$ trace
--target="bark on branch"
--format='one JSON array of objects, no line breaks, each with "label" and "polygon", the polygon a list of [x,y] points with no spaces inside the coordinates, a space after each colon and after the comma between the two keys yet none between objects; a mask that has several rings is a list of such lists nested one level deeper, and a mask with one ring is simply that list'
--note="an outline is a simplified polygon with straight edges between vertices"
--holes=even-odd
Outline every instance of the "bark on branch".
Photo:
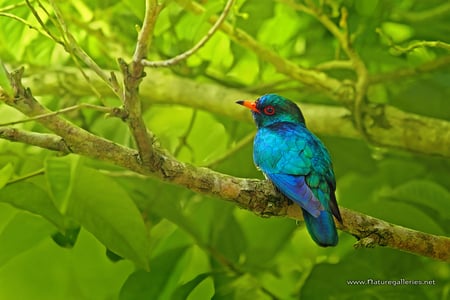
[{"label": "bark on branch", "polygon": [[[295,219],[301,219],[301,212],[299,207],[293,204],[277,192],[269,182],[260,180],[238,178],[216,172],[207,168],[201,168],[178,161],[163,149],[153,144],[153,160],[148,164],[143,165],[136,159],[137,151],[128,148],[103,139],[88,132],[65,120],[61,116],[51,113],[48,117],[36,119],[42,124],[61,138],[71,152],[112,163],[145,175],[150,175],[162,180],[183,186],[195,192],[215,196],[234,203],[259,215],[266,216],[283,216]],[[344,223],[339,226],[340,229],[355,236],[360,241],[355,245],[365,247],[384,246],[425,256],[444,261],[450,261],[450,238],[423,233],[386,222],[345,208],[341,208]],[[0,100],[13,107],[30,117],[50,112],[42,106],[32,95],[30,90],[23,87],[21,81],[22,71],[11,73],[10,78],[15,95],[9,95],[4,92],[0,95]],[[56,145],[59,139],[55,136],[31,134],[35,140],[34,145],[52,150],[60,150]],[[21,132],[11,140],[29,143],[29,134]],[[7,138],[7,131],[3,130],[0,134],[0,138]]]},{"label": "bark on branch", "polygon": [[142,27],[139,32],[134,54],[132,62],[127,65],[123,59],[119,59],[119,64],[121,68],[124,80],[123,81],[124,85],[123,94],[124,109],[128,114],[126,119],[139,152],[139,160],[144,163],[148,163],[153,160],[153,137],[152,133],[148,131],[146,126],[142,117],[142,110],[139,92],[139,87],[143,78],[145,77],[144,66],[141,61],[147,56],[148,50],[151,44],[153,36],[153,31],[157,17],[161,9],[161,7],[156,0],[146,0],[146,7],[144,19]]}]

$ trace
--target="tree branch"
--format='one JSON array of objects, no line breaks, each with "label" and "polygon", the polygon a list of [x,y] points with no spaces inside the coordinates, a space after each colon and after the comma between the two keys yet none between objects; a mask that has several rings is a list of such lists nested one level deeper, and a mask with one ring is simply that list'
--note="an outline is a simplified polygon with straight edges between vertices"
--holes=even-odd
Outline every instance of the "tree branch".
[{"label": "tree branch", "polygon": [[139,97],[139,87],[142,80],[145,76],[142,60],[147,56],[148,50],[152,42],[153,32],[157,17],[162,7],[154,0],[146,0],[146,7],[143,25],[139,32],[135,50],[131,64],[126,64],[124,60],[119,59],[119,63],[121,68],[124,80],[124,93],[123,98],[125,111],[128,113],[127,122],[136,144],[139,154],[139,159],[145,164],[149,164],[153,159],[153,150],[152,146],[153,140],[152,132],[148,132],[141,113],[141,103]]},{"label": "tree branch", "polygon": [[[212,83],[199,83],[194,80],[174,75],[155,69],[147,69],[148,76],[144,78],[139,91],[142,98],[150,100],[152,104],[177,104],[206,111],[241,121],[251,121],[249,114],[238,107],[233,103],[238,99],[252,99],[261,95],[243,92],[237,89],[229,88]],[[354,129],[349,111],[342,107],[302,103],[301,108],[308,120],[308,125],[314,132],[326,135],[353,138],[360,138],[359,133]],[[75,69],[67,67],[63,70],[53,71],[47,70],[41,73],[36,73],[30,77],[24,78],[24,83],[31,86],[35,95],[54,95],[54,91],[62,85],[68,85],[73,88],[67,93],[76,92],[76,97],[82,97],[84,92],[87,97],[91,95],[85,88],[87,83],[79,75]],[[115,96],[103,82],[94,78],[91,82],[105,96]],[[85,71],[89,74],[90,70]]]},{"label": "tree branch", "polygon": [[14,142],[19,142],[30,145],[36,146],[41,148],[64,153],[69,153],[71,152],[65,142],[61,137],[51,134],[38,133],[25,131],[14,128],[6,127],[0,127],[0,138],[8,140]]},{"label": "tree branch", "polygon": [[[151,165],[143,165],[135,159],[136,151],[116,144],[96,136],[53,114],[36,120],[63,138],[71,152],[112,163],[145,175],[152,175],[162,180],[183,186],[195,192],[218,197],[232,202],[259,215],[266,216],[284,216],[295,219],[301,219],[301,211],[299,206],[293,204],[275,190],[273,186],[267,181],[252,179],[242,179],[219,173],[206,168],[197,167],[178,161],[163,149],[153,144],[153,160]],[[450,238],[423,233],[388,223],[384,221],[340,207],[344,222],[339,228],[357,237],[360,241],[355,245],[365,247],[384,246],[425,256],[444,261],[450,261]],[[21,83],[22,69],[9,75],[14,92],[14,96],[3,93],[0,98],[7,104],[19,110],[30,117],[49,112],[33,98],[30,90],[23,87]]]},{"label": "tree branch", "polygon": [[401,68],[396,70],[378,74],[371,75],[369,78],[369,82],[371,85],[394,81],[400,79],[406,78],[423,74],[430,72],[434,70],[438,70],[450,66],[450,55],[448,55],[436,59],[436,60],[429,61],[420,65],[415,67],[405,68]]},{"label": "tree branch", "polygon": [[42,115],[38,115],[22,120],[4,123],[0,123],[0,127],[14,125],[34,121],[41,119],[46,118],[53,115],[63,114],[69,112],[79,110],[85,108],[92,109],[97,111],[102,112],[110,116],[118,117],[122,119],[126,118],[122,109],[115,107],[108,107],[102,106],[86,103],[82,103],[80,104],[64,108],[57,111],[50,112]]},{"label": "tree branch", "polygon": [[166,67],[174,65],[187,58],[196,52],[205,45],[207,41],[211,38],[221,25],[224,21],[228,14],[235,0],[228,0],[222,13],[214,24],[204,37],[195,45],[190,49],[170,59],[165,60],[161,61],[149,61],[145,59],[141,62],[144,66],[155,67]]},{"label": "tree branch", "polygon": [[442,17],[446,15],[450,12],[450,3],[445,1],[441,4],[427,10],[415,11],[403,11],[392,14],[392,19],[396,21],[404,21],[413,23],[424,22],[430,19],[434,19]]},{"label": "tree branch", "polygon": [[348,209],[342,208],[341,214],[345,224],[338,224],[338,228],[360,238],[359,241],[355,244],[355,248],[364,247],[386,246],[395,249],[420,255],[434,258],[440,260],[450,262],[450,238],[441,236],[432,235],[389,223],[385,221],[369,216]]},{"label": "tree branch", "polygon": [[23,87],[21,80],[24,68],[22,68],[9,74],[9,78],[15,95],[9,95],[4,91],[0,91],[0,100],[20,111],[28,117],[32,117],[46,115],[46,117],[37,119],[37,121],[62,138],[69,152],[75,153],[89,157],[109,162],[117,165],[126,167],[129,166],[131,170],[145,174],[145,168],[136,163],[138,154],[134,150],[118,145],[100,137],[94,135],[55,114],[40,104],[32,95],[30,89]]},{"label": "tree branch", "polygon": [[365,64],[353,47],[350,40],[347,23],[348,13],[344,6],[341,10],[341,19],[339,23],[340,28],[329,18],[327,14],[323,12],[321,8],[315,6],[314,1],[307,1],[308,6],[296,3],[291,0],[279,0],[282,2],[297,10],[310,15],[318,20],[336,39],[350,61],[354,72],[356,73],[357,77],[355,84],[355,92],[352,100],[353,108],[353,118],[355,122],[355,126],[363,137],[368,137],[365,129],[363,120],[366,95],[369,84],[368,77],[368,72]]},{"label": "tree branch", "polygon": [[[367,105],[363,121],[366,132],[371,142],[379,146],[388,147],[429,155],[437,155],[450,158],[450,122],[443,120],[423,116],[403,111],[388,105]],[[200,109],[236,120],[251,122],[249,114],[236,106],[233,102],[237,99],[256,99],[259,95],[245,93],[235,89],[225,87],[210,83],[198,83],[193,80],[168,74],[155,69],[148,69],[149,77],[144,79],[140,92],[142,98],[151,99],[152,103],[184,105],[193,108]],[[362,139],[361,135],[355,128],[349,111],[342,107],[302,103],[300,105],[308,123],[308,127],[314,132],[323,135],[335,136],[356,139]],[[69,69],[65,69],[66,71],[57,76],[47,70],[45,73],[35,75],[36,81],[32,78],[26,79],[40,95],[51,94],[60,84],[54,78],[59,78],[66,83],[70,83],[78,91],[84,91],[85,82]],[[107,87],[103,87],[103,82],[92,82],[99,91],[113,95]],[[446,59],[450,62],[450,56]],[[428,64],[426,68],[432,68]]]},{"label": "tree branch", "polygon": [[[225,21],[221,24],[220,29],[230,37],[234,41],[238,44],[250,50],[257,55],[263,60],[267,61],[275,67],[277,71],[308,86],[316,88],[326,93],[332,98],[337,100],[343,103],[347,103],[353,99],[353,89],[350,85],[344,84],[340,81],[327,75],[326,73],[316,70],[303,68],[292,62],[280,56],[276,52],[266,48],[260,44],[252,37],[244,31],[238,28]],[[206,9],[195,1],[175,0],[182,6],[195,14],[205,14]],[[216,22],[218,18],[215,14],[207,19],[212,25]]]},{"label": "tree branch", "polygon": [[[48,35],[57,43],[63,46],[65,51],[69,53],[73,61],[85,78],[88,83],[91,79],[84,73],[79,61],[80,60],[92,70],[96,72],[96,75],[100,77],[119,97],[120,95],[117,86],[113,81],[113,77],[109,77],[103,70],[78,44],[76,40],[69,31],[62,13],[56,3],[52,0],[50,2],[55,14],[56,20],[53,21],[53,17],[42,4],[38,0],[39,7],[53,23],[60,33],[61,37],[59,38],[55,35],[52,32],[41,18],[39,14],[32,4],[27,0],[27,4],[33,15]],[[93,85],[89,85],[89,89],[98,97],[101,98],[99,93]]]},{"label": "tree branch", "polygon": [[364,119],[366,131],[372,141],[382,146],[396,148],[424,154],[439,155],[450,158],[450,122],[405,112],[391,106],[380,105],[368,109]]}]

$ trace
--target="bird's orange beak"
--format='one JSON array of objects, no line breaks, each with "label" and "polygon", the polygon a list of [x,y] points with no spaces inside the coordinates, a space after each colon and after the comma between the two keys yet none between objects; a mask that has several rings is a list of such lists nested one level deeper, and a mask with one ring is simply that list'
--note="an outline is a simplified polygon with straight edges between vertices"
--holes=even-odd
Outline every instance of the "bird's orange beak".
[{"label": "bird's orange beak", "polygon": [[238,100],[240,101],[236,101],[236,103],[244,106],[255,112],[260,113],[256,106],[256,102],[255,101],[245,100]]}]

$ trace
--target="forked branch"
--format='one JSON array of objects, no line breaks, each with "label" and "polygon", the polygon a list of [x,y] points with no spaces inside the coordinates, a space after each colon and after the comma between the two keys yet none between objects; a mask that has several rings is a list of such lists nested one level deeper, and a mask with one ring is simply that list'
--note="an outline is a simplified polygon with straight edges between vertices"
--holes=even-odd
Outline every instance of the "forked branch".
[{"label": "forked branch", "polygon": [[[293,204],[277,192],[269,182],[255,179],[242,179],[219,173],[207,168],[203,168],[180,162],[160,147],[152,144],[153,156],[150,164],[143,164],[134,158],[138,152],[94,135],[61,118],[59,115],[50,114],[46,117],[36,120],[63,139],[70,152],[109,162],[144,175],[151,175],[165,181],[183,186],[195,192],[210,195],[232,202],[241,207],[262,216],[283,216],[295,219],[301,219],[301,212],[299,207]],[[444,261],[450,261],[450,238],[420,232],[389,223],[342,207],[341,211],[344,223],[338,228],[357,237],[359,242],[355,245],[365,247],[384,246]],[[13,89],[15,95],[9,95],[4,92],[0,95],[0,100],[22,112],[30,117],[50,112],[42,106],[32,95],[30,90],[23,87],[21,82],[22,70],[9,75]],[[33,144],[38,146],[53,150],[65,150],[58,147],[58,138],[52,135],[47,137],[49,141],[47,145],[43,142]],[[28,143],[30,135],[20,132],[13,140]],[[0,138],[7,138],[7,131],[0,129]]]}]

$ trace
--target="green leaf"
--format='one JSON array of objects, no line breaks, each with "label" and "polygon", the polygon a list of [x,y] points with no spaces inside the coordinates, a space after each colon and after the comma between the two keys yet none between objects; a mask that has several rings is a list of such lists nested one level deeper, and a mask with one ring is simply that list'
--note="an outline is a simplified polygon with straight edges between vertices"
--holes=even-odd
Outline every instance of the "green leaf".
[{"label": "green leaf", "polygon": [[57,244],[61,247],[66,248],[73,248],[78,238],[79,233],[81,228],[80,226],[74,226],[74,227],[66,229],[64,233],[60,232],[54,233],[52,236],[52,238],[55,242]]},{"label": "green leaf", "polygon": [[77,155],[68,155],[61,157],[54,157],[48,158],[45,162],[45,175],[52,199],[55,205],[63,215],[66,214],[69,203],[71,193],[72,193],[77,166],[79,165],[80,157]]},{"label": "green leaf", "polygon": [[[135,268],[130,261],[125,261],[115,264],[110,262],[104,254],[104,246],[89,233],[81,229],[76,247],[70,250],[62,249],[56,246],[54,242],[47,236],[35,246],[29,245],[30,249],[11,260],[0,269],[0,299],[14,299],[51,300],[63,299],[72,300],[117,299],[120,288],[124,281]],[[28,225],[22,229],[29,229]],[[17,234],[22,233],[19,228]],[[31,229],[30,234],[34,233]]]},{"label": "green leaf", "polygon": [[45,191],[33,184],[28,182],[17,182],[9,185],[0,190],[0,201],[11,204],[16,207],[42,216],[58,227],[60,230],[64,230],[65,226],[65,219],[59,212],[54,205],[49,196]]},{"label": "green leaf", "polygon": [[277,298],[268,295],[263,289],[260,283],[248,273],[243,274],[240,276],[230,276],[230,274],[221,273],[219,274],[215,274],[214,279],[215,289],[215,293],[213,297],[214,300],[223,300],[234,299],[238,300],[245,299],[249,300],[253,299],[264,300],[276,299]]},{"label": "green leaf", "polygon": [[[319,263],[314,266],[311,272],[308,276],[298,298],[305,299],[383,299],[429,299],[425,294],[425,290],[436,289],[440,288],[436,285],[422,285],[424,286],[387,283],[381,284],[371,284],[365,280],[382,281],[397,281],[403,278],[411,280],[419,279],[415,270],[422,270],[419,280],[431,280],[435,278],[435,275],[423,269],[427,262],[418,257],[411,254],[404,254],[400,255],[395,250],[384,248],[377,248],[375,249],[361,249],[352,252],[346,257],[336,264]],[[356,281],[363,281],[367,284],[357,284]]]},{"label": "green leaf", "polygon": [[[247,244],[246,255],[246,264],[253,267],[261,268],[271,266],[274,262],[274,257],[278,254],[291,238],[297,227],[295,221],[284,218],[261,218],[244,211],[237,211],[237,217],[244,233],[244,240]],[[264,252],[260,250],[264,248]]]},{"label": "green leaf", "polygon": [[373,175],[377,175],[373,178],[379,183],[384,181],[388,183],[392,186],[396,186],[403,183],[407,181],[418,177],[426,173],[424,165],[419,163],[415,160],[393,159],[385,159],[379,162],[379,171]]},{"label": "green leaf", "polygon": [[247,247],[247,242],[242,230],[233,213],[236,208],[228,203],[223,203],[226,205],[221,205],[222,203],[219,204],[220,209],[216,209],[210,213],[212,213],[211,243],[213,247],[233,263],[238,263],[239,259]]},{"label": "green leaf", "polygon": [[144,116],[150,127],[154,129],[155,133],[159,138],[164,146],[173,152],[180,142],[178,137],[182,136],[186,132],[186,127],[189,123],[192,115],[192,109],[181,107],[162,107],[154,106]]},{"label": "green leaf", "polygon": [[26,251],[28,251],[38,244],[44,239],[48,237],[54,229],[54,227],[42,218],[25,212],[18,212],[10,221],[3,230],[0,235],[0,267],[1,267],[10,260]]},{"label": "green leaf", "polygon": [[434,234],[443,235],[444,233],[443,229],[435,219],[426,214],[420,209],[404,203],[395,201],[391,201],[383,196],[366,206],[365,212],[370,215],[392,223],[414,229],[420,231]]},{"label": "green leaf", "polygon": [[138,2],[131,0],[125,0],[124,3],[130,12],[131,12],[142,21],[143,17],[145,11],[145,7],[144,2]]},{"label": "green leaf", "polygon": [[143,268],[148,268],[148,253],[149,245],[148,234],[143,219],[134,203],[123,188],[110,178],[92,169],[85,167],[79,167],[75,181],[71,203],[67,214],[70,215],[95,236],[108,248],[119,255],[130,259]]},{"label": "green leaf", "polygon": [[174,300],[183,300],[187,299],[193,290],[207,278],[212,274],[209,273],[201,273],[191,280],[185,283],[177,288],[172,295],[171,299]]},{"label": "green leaf", "polygon": [[385,22],[381,25],[383,30],[395,43],[399,43],[403,42],[407,40],[413,36],[414,31],[412,27],[404,24],[391,22]]},{"label": "green leaf", "polygon": [[259,1],[244,1],[238,14],[244,15],[249,17],[242,17],[237,19],[237,26],[245,28],[246,32],[247,32],[253,36],[256,36],[262,25],[265,21],[272,18],[274,14],[274,10],[275,2],[270,1],[266,2],[262,6]]},{"label": "green leaf", "polygon": [[[297,17],[296,12],[287,6],[283,5],[277,5],[275,11],[277,15],[273,18],[266,20],[265,21],[260,28],[258,36],[258,40],[262,42],[267,45],[273,45],[277,48],[277,52],[286,47],[286,43],[288,43],[297,38],[298,31],[301,25],[301,22],[292,22],[292,19]],[[290,46],[289,49],[291,51]]]},{"label": "green leaf", "polygon": [[1,169],[0,170],[0,189],[2,189],[10,179],[12,177],[14,170],[12,164],[8,163]]},{"label": "green leaf", "polygon": [[[204,201],[203,197],[192,196],[191,192],[184,189],[176,188],[172,185],[161,183],[154,183],[148,182],[141,193],[145,193],[146,201],[146,206],[150,213],[155,215],[159,218],[168,220],[186,232],[200,245],[205,245],[209,236],[210,226],[205,225],[210,223],[210,201]],[[186,207],[181,206],[186,202]],[[152,195],[151,199],[146,195]],[[163,225],[165,229],[167,230],[167,226]],[[192,211],[192,215],[188,212]]]},{"label": "green leaf", "polygon": [[14,94],[10,85],[9,79],[5,69],[3,66],[3,63],[0,59],[0,92],[3,93],[3,91],[10,95]]},{"label": "green leaf", "polygon": [[106,255],[110,261],[115,262],[117,262],[123,260],[123,259],[124,258],[119,255],[115,253],[109,249],[106,250]]},{"label": "green leaf", "polygon": [[413,65],[417,65],[430,61],[434,60],[436,58],[436,54],[431,50],[427,48],[423,47],[418,47],[407,53],[407,57],[408,61],[409,62]]},{"label": "green leaf", "polygon": [[176,267],[188,248],[184,246],[166,251],[151,260],[152,269],[149,271],[139,270],[130,275],[122,287],[119,298],[121,300],[159,299],[160,295],[162,295],[168,283],[171,279],[173,275],[173,271]]},{"label": "green leaf", "polygon": [[358,13],[364,16],[373,16],[375,10],[379,2],[379,0],[366,0],[364,1],[355,1],[355,8]]},{"label": "green leaf", "polygon": [[[214,35],[205,45],[205,46],[200,49],[197,54],[203,59],[207,61],[209,60],[208,68],[211,68],[212,70],[225,72],[230,68],[233,62],[233,58],[232,54],[230,50],[230,45],[231,41],[226,36],[220,35]],[[210,60],[214,55],[215,54],[221,52],[225,54],[221,60]]]},{"label": "green leaf", "polygon": [[390,196],[398,200],[415,205],[424,206],[431,208],[443,218],[450,218],[449,212],[446,208],[450,202],[450,193],[443,187],[431,181],[425,180],[412,180],[399,186],[390,192]]}]

